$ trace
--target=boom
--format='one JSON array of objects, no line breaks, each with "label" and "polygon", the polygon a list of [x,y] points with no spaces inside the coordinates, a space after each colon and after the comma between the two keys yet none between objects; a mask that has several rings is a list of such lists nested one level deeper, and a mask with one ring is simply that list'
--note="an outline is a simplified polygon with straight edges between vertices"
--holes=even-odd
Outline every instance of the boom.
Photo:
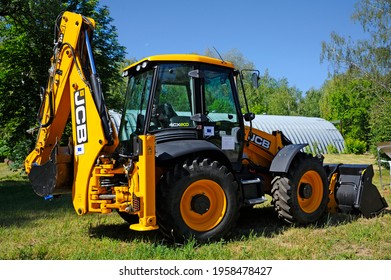
[{"label": "boom", "polygon": [[[42,97],[42,103],[38,115],[39,129],[35,148],[25,160],[25,168],[34,189],[38,195],[45,196],[67,192],[71,190],[72,184],[75,191],[73,197],[74,203],[77,207],[77,212],[81,214],[85,213],[87,208],[87,186],[89,185],[90,175],[96,159],[102,153],[112,153],[117,143],[113,134],[105,105],[98,74],[97,74],[91,46],[91,40],[95,24],[93,19],[65,11],[57,20],[56,29],[58,33],[51,62],[47,87]],[[60,147],[60,141],[69,118],[71,114],[72,124],[72,138],[68,146]]]}]

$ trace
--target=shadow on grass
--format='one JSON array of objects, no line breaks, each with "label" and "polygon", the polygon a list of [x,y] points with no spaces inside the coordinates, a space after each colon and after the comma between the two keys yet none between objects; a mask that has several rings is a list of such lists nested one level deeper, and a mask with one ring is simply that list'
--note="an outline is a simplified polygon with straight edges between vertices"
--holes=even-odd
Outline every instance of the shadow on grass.
[{"label": "shadow on grass", "polygon": [[[272,238],[288,230],[293,227],[307,227],[303,226],[290,225],[279,219],[274,211],[273,207],[268,207],[249,209],[242,211],[236,226],[228,236],[227,242],[232,242],[244,240],[250,237],[261,237]],[[99,239],[104,238],[108,238],[126,242],[144,241],[148,243],[165,245],[169,247],[181,245],[170,240],[162,234],[159,230],[153,231],[139,232],[130,230],[128,224],[124,222],[121,224],[102,224],[95,226],[90,226],[89,231],[90,237]],[[352,222],[358,219],[358,215],[338,214],[328,214],[315,224],[308,225],[308,227],[316,228],[333,227]],[[382,215],[387,213],[387,209]]]},{"label": "shadow on grass", "polygon": [[[286,224],[279,220],[271,207],[267,208],[255,208],[250,210],[248,209],[242,212],[236,226],[229,235],[228,240],[234,241],[235,240],[239,240],[247,237],[251,235],[260,235],[268,237],[281,233],[287,226]],[[166,244],[168,246],[174,246],[181,245],[174,242],[162,234],[159,230],[153,231],[139,232],[130,230],[128,224],[124,222],[121,224],[100,224],[96,226],[90,226],[89,231],[90,237],[99,239],[104,238],[109,238],[125,242],[133,242],[139,240],[150,243]]]},{"label": "shadow on grass", "polygon": [[134,231],[129,229],[129,224],[125,222],[121,224],[102,224],[95,226],[91,226],[89,229],[89,234],[91,238],[98,238],[96,239],[108,238],[117,240],[125,242],[130,242],[141,241],[149,243],[164,243],[166,240],[159,230],[151,231],[143,231],[145,232],[138,231]]},{"label": "shadow on grass", "polygon": [[[44,201],[44,199],[36,195],[27,181],[0,181],[0,226],[7,227],[11,226],[24,227],[28,226],[35,218],[46,217],[49,213],[52,215],[58,215],[54,212],[74,211],[72,206],[71,195],[65,195],[61,198],[50,201]],[[271,238],[284,232],[292,227],[278,218],[272,206],[249,209],[242,209],[240,217],[236,225],[231,232],[227,241],[236,241],[245,239],[251,237],[262,237]],[[126,242],[133,242],[140,240],[151,243],[164,244],[173,244],[158,231],[137,232],[129,229],[129,225],[124,222],[119,224],[105,224],[91,225],[89,229],[89,233],[92,238],[109,238]],[[341,214],[328,214],[316,224],[309,226],[317,228],[338,226],[339,225],[354,222],[360,216]],[[381,215],[391,214],[391,210],[387,209]]]},{"label": "shadow on grass", "polygon": [[33,221],[42,217],[47,217],[47,215],[55,215],[59,211],[73,211],[72,207],[71,196],[69,195],[65,195],[59,199],[54,199],[50,201],[46,201],[41,197],[37,196],[32,189],[31,185],[26,181],[1,180],[0,185],[0,226],[5,227],[15,226],[20,227],[28,227]]},{"label": "shadow on grass", "polygon": [[231,240],[240,240],[244,237],[250,236],[272,238],[288,230],[293,227],[300,228],[310,227],[315,228],[323,228],[327,226],[336,226],[354,221],[358,219],[358,216],[354,215],[340,214],[341,213],[334,214],[328,213],[315,224],[303,225],[293,225],[279,219],[273,207],[269,205],[269,207],[256,208],[243,211],[239,219],[237,226],[233,231]]},{"label": "shadow on grass", "polygon": [[[251,235],[260,235],[270,237],[283,231],[288,226],[281,221],[279,221],[272,208],[254,208],[254,209],[242,211],[241,215],[236,226],[229,235],[229,240],[232,241],[242,239]],[[100,224],[96,226],[90,226],[89,231],[90,237],[99,239],[104,238],[109,238],[125,242],[133,242],[136,240],[141,240],[145,242],[154,243],[165,244],[169,246],[181,245],[174,242],[162,234],[159,230],[142,232],[133,231],[129,229],[129,225],[125,222],[122,224]]]}]

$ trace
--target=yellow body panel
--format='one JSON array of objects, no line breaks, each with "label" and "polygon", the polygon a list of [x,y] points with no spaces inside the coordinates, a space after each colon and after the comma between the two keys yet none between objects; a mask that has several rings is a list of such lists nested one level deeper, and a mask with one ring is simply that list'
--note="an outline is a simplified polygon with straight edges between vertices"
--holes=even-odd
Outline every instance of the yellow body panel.
[{"label": "yellow body panel", "polygon": [[258,165],[265,167],[269,167],[271,163],[275,156],[281,148],[283,148],[281,132],[276,131],[276,135],[269,134],[263,131],[254,128],[253,127],[249,136],[250,128],[246,126],[245,129],[245,139],[249,140],[248,144],[244,146],[244,154],[251,160]]},{"label": "yellow body panel", "polygon": [[[254,128],[250,131],[249,127],[245,126],[245,139],[249,140],[244,146],[243,151],[244,156],[251,160],[254,163],[268,170],[272,162],[279,150],[283,148],[282,135],[280,131],[276,131],[275,134],[270,134],[260,130]],[[264,173],[260,174],[264,180],[264,187],[266,192],[271,192],[271,184],[272,178],[269,172]]]}]

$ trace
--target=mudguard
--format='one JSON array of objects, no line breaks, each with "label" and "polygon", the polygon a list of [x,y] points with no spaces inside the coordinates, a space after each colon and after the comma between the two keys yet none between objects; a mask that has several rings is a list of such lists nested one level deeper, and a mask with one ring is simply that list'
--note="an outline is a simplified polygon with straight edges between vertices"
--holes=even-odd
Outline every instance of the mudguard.
[{"label": "mudguard", "polygon": [[179,141],[174,141],[159,143],[156,146],[156,164],[161,166],[165,166],[167,162],[185,156],[189,154],[194,154],[205,153],[211,156],[217,156],[220,160],[223,163],[227,166],[230,166],[231,164],[229,160],[225,154],[216,146],[210,142],[201,140],[177,140]]},{"label": "mudguard", "polygon": [[289,169],[291,163],[296,154],[303,148],[307,146],[309,144],[292,144],[285,146],[277,153],[272,162],[270,168],[270,172],[283,173],[287,173]]}]

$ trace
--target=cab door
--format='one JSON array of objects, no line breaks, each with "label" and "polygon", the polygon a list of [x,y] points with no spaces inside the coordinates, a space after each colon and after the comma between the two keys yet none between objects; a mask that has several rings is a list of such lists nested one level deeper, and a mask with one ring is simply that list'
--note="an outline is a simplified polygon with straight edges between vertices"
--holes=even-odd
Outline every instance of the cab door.
[{"label": "cab door", "polygon": [[240,165],[241,161],[243,144],[244,139],[241,129],[243,126],[243,121],[234,83],[232,69],[208,65],[201,65],[201,71],[203,75],[203,81],[202,85],[203,89],[203,114],[207,116],[207,122],[204,123],[203,130],[203,137],[218,146],[226,155],[233,164],[233,166]]}]

